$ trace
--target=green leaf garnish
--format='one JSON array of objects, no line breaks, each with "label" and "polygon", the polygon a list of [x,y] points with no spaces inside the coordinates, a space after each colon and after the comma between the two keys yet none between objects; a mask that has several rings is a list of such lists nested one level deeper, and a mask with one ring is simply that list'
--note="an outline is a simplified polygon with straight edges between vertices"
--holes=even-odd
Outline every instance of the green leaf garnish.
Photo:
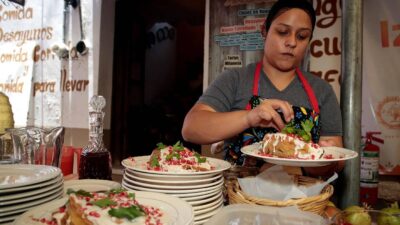
[{"label": "green leaf garnish", "polygon": [[124,207],[118,208],[113,208],[108,211],[109,215],[119,218],[126,218],[130,220],[132,220],[138,217],[146,215],[142,208],[138,207],[140,206],[132,205],[131,207],[125,208]]},{"label": "green leaf garnish", "polygon": [[179,141],[177,142],[173,145],[173,150],[180,151],[184,150],[184,148],[183,144]]},{"label": "green leaf garnish", "polygon": [[202,163],[206,162],[206,157],[201,157],[201,155],[199,153],[195,152],[194,155],[196,158],[198,163]]},{"label": "green leaf garnish", "polygon": [[160,166],[159,161],[157,156],[153,155],[150,160],[150,167],[158,167]]},{"label": "green leaf garnish", "polygon": [[295,129],[292,127],[285,127],[284,129],[285,133],[291,134],[295,133]]},{"label": "green leaf garnish", "polygon": [[167,147],[166,145],[165,145],[161,142],[156,144],[158,150],[159,149],[160,150]]},{"label": "green leaf garnish", "polygon": [[101,208],[105,208],[112,205],[117,205],[117,202],[113,201],[109,198],[104,198],[102,199],[98,199],[100,200],[89,202],[92,204],[97,206]]},{"label": "green leaf garnish", "polygon": [[134,200],[135,198],[135,193],[128,193],[128,197]]},{"label": "green leaf garnish", "polygon": [[69,195],[76,192],[74,191],[76,190],[74,190],[70,188],[68,188],[66,193],[68,194],[66,195]]},{"label": "green leaf garnish", "polygon": [[110,189],[110,190],[105,193],[109,194],[118,194],[123,192],[127,190],[121,187],[119,188]]},{"label": "green leaf garnish", "polygon": [[313,121],[307,120],[303,122],[301,122],[301,126],[304,130],[305,131],[308,133],[311,132],[312,129],[314,125],[312,122]]},{"label": "green leaf garnish", "polygon": [[301,138],[306,142],[309,142],[311,139],[311,131],[314,125],[312,121],[308,120],[302,121],[301,123],[301,127],[300,129],[295,127],[294,121],[293,120],[286,124],[286,126],[282,129],[282,133],[289,134],[294,134]]},{"label": "green leaf garnish", "polygon": [[166,160],[171,160],[174,156],[176,159],[180,159],[181,157],[179,153],[175,151],[173,151],[173,152],[169,154],[166,156]]}]

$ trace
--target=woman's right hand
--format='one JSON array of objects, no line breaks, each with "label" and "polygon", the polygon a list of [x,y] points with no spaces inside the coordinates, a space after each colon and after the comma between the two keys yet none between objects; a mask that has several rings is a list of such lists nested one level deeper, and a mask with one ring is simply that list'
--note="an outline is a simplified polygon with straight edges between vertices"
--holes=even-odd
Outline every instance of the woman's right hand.
[{"label": "woman's right hand", "polygon": [[[276,99],[267,99],[260,102],[262,103],[247,113],[246,117],[249,127],[273,127],[279,130],[284,128],[286,122],[288,122],[294,118],[294,113],[290,103],[289,102]],[[282,112],[285,119],[283,122],[280,115],[278,112],[279,109]]]}]

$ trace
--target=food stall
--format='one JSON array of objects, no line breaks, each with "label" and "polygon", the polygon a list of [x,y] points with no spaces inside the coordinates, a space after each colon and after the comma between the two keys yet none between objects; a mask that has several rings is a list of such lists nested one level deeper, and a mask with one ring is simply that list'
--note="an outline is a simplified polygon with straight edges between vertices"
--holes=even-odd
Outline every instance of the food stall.
[{"label": "food stall", "polygon": [[[397,56],[396,21],[398,17],[374,17],[368,14],[368,19],[360,20],[360,14],[373,8],[384,11],[376,15],[389,15],[387,5],[399,5],[388,0],[378,4],[371,1],[359,2],[313,1],[317,14],[317,29],[302,67],[329,82],[341,102],[344,121],[345,148],[323,148],[323,152],[311,158],[283,158],[264,151],[267,140],[240,150],[245,154],[261,159],[275,166],[263,171],[235,166],[206,151],[196,152],[179,142],[153,147],[166,154],[154,157],[152,149],[147,149],[148,155],[137,155],[133,152],[129,157],[113,157],[113,149],[110,145],[112,105],[116,97],[112,95],[112,45],[103,40],[113,40],[113,20],[104,19],[114,17],[114,4],[107,1],[100,4],[94,1],[46,1],[36,2],[27,0],[20,4],[9,1],[0,2],[1,30],[0,67],[4,74],[0,76],[0,90],[6,97],[0,99],[1,164],[0,169],[0,224],[65,224],[66,220],[79,217],[85,222],[85,214],[69,217],[79,210],[90,209],[87,218],[91,221],[111,220],[107,212],[119,222],[127,220],[143,224],[222,224],[231,221],[254,221],[259,217],[259,224],[297,224],[301,221],[308,224],[358,224],[357,219],[361,218],[361,222],[389,221],[388,224],[397,224],[399,216],[398,207],[395,202],[399,200],[398,177],[399,158],[395,150],[399,140],[398,111],[398,89],[392,87],[398,79],[392,77],[396,69],[385,71],[386,77],[377,80],[376,75],[382,73],[369,65],[377,59],[369,56],[377,53],[390,55],[389,59],[382,56],[388,62]],[[204,90],[223,70],[242,67],[259,59],[263,49],[261,27],[273,1],[259,1],[207,0],[205,6]],[[368,191],[380,189],[380,197],[391,203],[379,202],[370,207],[359,204],[360,162],[364,155],[361,136],[366,132],[380,130],[384,142],[377,144],[382,159],[364,157],[367,166],[362,168],[366,174],[380,168],[381,180],[365,186]],[[320,167],[336,161],[347,161],[344,172],[325,179],[306,177],[297,167]],[[85,154],[99,149],[106,155],[92,160],[92,165],[98,165],[110,176],[100,177],[97,169],[92,171]],[[370,39],[378,38],[372,35],[371,27],[380,31],[378,48]],[[260,186],[281,190],[290,195],[277,198],[281,193],[264,189],[257,193]],[[13,112],[13,124],[8,121],[3,130],[3,118],[10,118],[8,112]],[[382,88],[370,88],[370,83],[380,87],[381,80],[391,81]],[[365,45],[372,46],[366,57],[360,53]],[[182,166],[176,162],[186,157],[185,162],[193,162]],[[92,205],[108,210],[105,215]],[[31,157],[18,157],[31,150]],[[12,162],[3,160],[5,156],[18,160]],[[378,21],[380,26],[376,29],[375,24],[366,21]],[[82,176],[84,170],[94,172],[86,176]],[[368,89],[367,95],[361,95],[362,88]],[[41,35],[27,36],[38,31]],[[390,91],[377,95],[385,88]],[[385,175],[390,176],[385,184]],[[361,33],[366,41],[362,43]],[[93,96],[98,99],[91,102]]]}]

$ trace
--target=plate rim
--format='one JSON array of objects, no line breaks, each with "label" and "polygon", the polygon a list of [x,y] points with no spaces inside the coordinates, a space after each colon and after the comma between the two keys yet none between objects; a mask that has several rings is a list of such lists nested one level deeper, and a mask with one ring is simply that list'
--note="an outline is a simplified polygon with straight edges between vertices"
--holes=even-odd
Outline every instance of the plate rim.
[{"label": "plate rim", "polygon": [[51,189],[40,193],[27,196],[21,198],[6,200],[8,201],[3,201],[0,203],[0,207],[5,207],[11,204],[18,204],[25,201],[35,201],[39,199],[37,198],[42,198],[47,197],[51,195],[55,195],[59,193],[59,192],[63,190],[63,186],[61,182],[61,185],[55,186]]},{"label": "plate rim", "polygon": [[[190,204],[183,200],[176,197],[160,193],[156,193],[140,191],[135,191],[127,190],[131,193],[134,193],[140,203],[140,198],[149,198],[153,200],[160,201],[160,198],[165,199],[164,202],[168,202],[172,207],[176,209],[180,209],[184,208],[186,212],[182,213],[183,217],[178,215],[178,220],[176,224],[179,225],[187,225],[191,224],[194,220],[194,212],[193,208]],[[48,202],[37,207],[31,209],[25,212],[19,216],[13,221],[12,225],[19,225],[19,224],[23,225],[26,219],[36,214],[42,213],[49,213],[53,212],[63,205],[68,201],[68,197],[65,197]],[[181,205],[185,205],[185,207],[177,207],[177,201]],[[183,218],[187,215],[190,215],[186,218]],[[184,221],[180,221],[180,219],[185,219]],[[46,208],[49,210],[44,210]]]},{"label": "plate rim", "polygon": [[223,168],[214,169],[216,170],[202,171],[193,171],[181,172],[161,171],[157,171],[138,168],[128,164],[126,162],[132,159],[139,160],[147,162],[150,157],[150,155],[145,155],[147,156],[141,156],[129,157],[121,161],[121,164],[126,168],[132,169],[133,170],[142,172],[147,173],[159,174],[178,175],[191,176],[195,174],[213,174],[220,173],[224,171],[229,169],[232,165],[230,163],[224,160],[210,157],[206,157],[212,164],[212,165],[216,165],[216,163],[212,163],[213,162],[218,162],[221,166]]},{"label": "plate rim", "polygon": [[[138,190],[136,191],[141,191],[152,192],[168,194],[168,195],[173,194],[177,195],[182,194],[194,194],[199,192],[204,192],[208,191],[215,190],[222,188],[223,184],[210,187],[197,189],[193,190],[176,190],[172,189],[166,190],[159,190],[150,188],[142,187],[138,187],[134,185],[128,184],[123,180],[122,183],[122,187],[127,186],[128,188],[125,189],[132,190],[132,187],[136,188],[140,189],[144,189],[142,190]],[[185,192],[180,192],[182,191],[187,191]],[[130,185],[131,187],[129,187]]]},{"label": "plate rim", "polygon": [[82,179],[80,180],[68,180],[64,182],[64,197],[66,194],[68,189],[75,186],[94,185],[98,185],[103,187],[107,187],[111,189],[116,188],[120,188],[122,184],[115,181],[109,180],[91,179]]},{"label": "plate rim", "polygon": [[61,180],[63,180],[63,175],[59,175],[59,176],[50,180],[39,183],[26,186],[17,187],[17,188],[8,189],[0,190],[0,194],[4,194],[17,192],[21,191],[34,189],[36,188],[40,188],[54,184],[60,181]]},{"label": "plate rim", "polygon": [[[64,181],[63,180],[63,176],[62,178],[61,176],[56,179],[50,180],[53,181],[45,185],[41,185],[36,188],[31,188],[20,190],[15,191],[3,196],[0,196],[0,201],[7,201],[9,200],[23,198],[32,194],[32,192],[36,194],[45,191],[52,188],[53,187],[57,187],[58,185],[62,185]],[[1,192],[0,190],[0,194],[4,194]],[[4,193],[8,193],[10,192],[6,192]],[[24,192],[19,192],[22,191]]]},{"label": "plate rim", "polygon": [[6,212],[2,212],[2,214],[7,215],[13,214],[16,213],[22,213],[31,209],[34,208],[41,206],[41,205],[46,203],[51,202],[62,197],[63,192],[62,191],[57,195],[53,195],[50,197],[46,198],[46,202],[44,199],[43,202],[36,204],[20,208],[14,209],[14,212],[10,213],[10,211]]},{"label": "plate rim", "polygon": [[207,187],[211,187],[216,186],[224,182],[224,177],[220,176],[217,180],[216,178],[213,182],[203,184],[193,185],[174,185],[154,184],[150,184],[135,180],[129,177],[125,177],[124,175],[123,179],[128,181],[135,185],[142,186],[140,187],[152,188],[171,189],[176,190],[195,189],[203,188]]},{"label": "plate rim", "polygon": [[3,170],[11,170],[9,169],[17,170],[15,169],[31,171],[31,174],[34,174],[40,171],[45,171],[45,170],[49,171],[49,172],[40,176],[36,176],[30,179],[30,181],[27,181],[19,183],[4,184],[0,184],[0,191],[8,189],[11,189],[24,186],[28,186],[30,185],[39,183],[50,180],[60,175],[61,173],[61,169],[57,167],[47,165],[25,164],[1,164],[0,167],[0,171]]},{"label": "plate rim", "polygon": [[[139,180],[144,181],[161,184],[184,184],[201,183],[218,179],[222,176],[222,173],[210,176],[208,176],[204,178],[200,177],[199,179],[183,179],[179,180],[171,179],[173,180],[165,179],[161,179],[163,180],[157,179],[151,179],[147,177],[143,176],[138,176],[127,171],[126,169],[125,173],[128,177]],[[165,176],[163,177],[167,177],[169,176]]]}]

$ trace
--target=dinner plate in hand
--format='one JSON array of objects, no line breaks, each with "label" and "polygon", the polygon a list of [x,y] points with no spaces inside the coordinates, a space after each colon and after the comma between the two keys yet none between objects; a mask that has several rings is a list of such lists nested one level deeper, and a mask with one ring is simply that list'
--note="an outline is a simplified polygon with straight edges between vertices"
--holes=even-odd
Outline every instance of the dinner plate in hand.
[{"label": "dinner plate in hand", "polygon": [[290,166],[309,167],[318,167],[328,165],[331,163],[340,161],[349,160],[357,157],[358,153],[352,150],[338,147],[320,147],[324,149],[324,157],[329,156],[329,158],[315,159],[300,159],[286,158],[282,158],[271,156],[265,156],[258,153],[262,146],[260,142],[258,142],[251,145],[246,146],[241,148],[241,152],[248,155],[262,159],[265,161],[273,164]]}]

